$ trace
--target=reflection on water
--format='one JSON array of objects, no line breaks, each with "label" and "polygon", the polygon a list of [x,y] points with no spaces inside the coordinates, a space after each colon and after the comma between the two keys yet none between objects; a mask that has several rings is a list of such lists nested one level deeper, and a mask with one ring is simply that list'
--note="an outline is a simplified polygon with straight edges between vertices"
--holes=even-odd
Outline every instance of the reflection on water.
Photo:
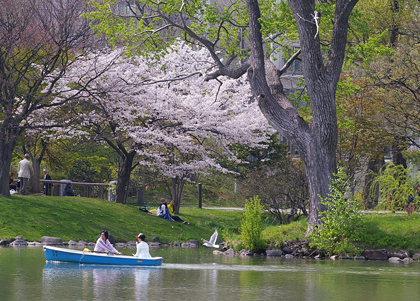
[{"label": "reflection on water", "polygon": [[[159,268],[153,267],[124,267],[93,265],[81,265],[73,263],[46,262],[43,272],[44,299],[49,300],[59,300],[64,292],[70,300],[74,296],[81,295],[84,300],[128,300],[133,298],[136,300],[148,300],[149,277],[154,273],[160,273]],[[56,288],[60,288],[59,292]]]},{"label": "reflection on water", "polygon": [[146,268],[142,268],[144,269],[135,269],[135,275],[134,273],[135,279],[135,286],[134,284],[136,300],[148,300],[148,294],[149,280],[151,272],[151,270]]},{"label": "reflection on water", "polygon": [[41,248],[27,248],[20,250],[9,248],[0,248],[0,300],[140,300],[218,300],[222,299],[245,300],[414,300],[420,300],[420,291],[417,287],[420,279],[420,264],[393,264],[386,262],[287,260],[279,258],[229,258],[214,255],[207,250],[188,250],[177,248],[161,248],[152,255],[164,257],[164,264],[159,267],[145,267],[82,265],[74,263],[63,263],[45,262]]}]

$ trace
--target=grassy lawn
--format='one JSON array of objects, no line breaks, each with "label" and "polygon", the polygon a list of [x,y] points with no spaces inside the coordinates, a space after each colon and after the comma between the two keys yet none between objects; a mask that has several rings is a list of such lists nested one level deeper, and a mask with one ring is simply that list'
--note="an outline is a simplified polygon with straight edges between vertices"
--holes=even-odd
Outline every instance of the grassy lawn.
[{"label": "grassy lawn", "polygon": [[[170,222],[140,211],[136,205],[124,205],[96,199],[76,197],[54,197],[13,195],[9,197],[0,196],[0,238],[13,238],[21,234],[24,240],[31,241],[40,241],[42,236],[60,237],[64,241],[75,240],[94,241],[101,230],[106,229],[120,242],[132,241],[139,232],[143,232],[149,240],[157,235],[162,243],[182,242],[191,239],[209,238],[216,228],[221,239],[237,244],[239,240],[239,231],[243,212],[238,210],[217,210],[201,209],[194,207],[181,207],[180,217],[191,224],[187,225],[177,222]],[[402,214],[380,214],[370,213],[365,215],[365,235],[363,244],[364,248],[385,248],[391,251],[406,250],[410,252],[418,252],[420,248],[420,215],[416,214],[409,216]],[[264,222],[263,238],[269,242],[269,247],[280,248],[284,241],[299,240],[305,239],[305,233],[307,226],[305,219],[286,225],[279,226],[275,220],[269,214],[265,214],[263,218]]]},{"label": "grassy lawn", "polygon": [[180,217],[187,221],[191,224],[185,225],[178,222],[170,222],[138,210],[139,206],[118,204],[97,199],[76,197],[57,197],[13,195],[9,197],[0,196],[0,238],[13,238],[21,234],[24,240],[31,241],[40,241],[42,236],[61,237],[63,241],[74,240],[96,241],[97,236],[101,230],[106,229],[120,242],[135,240],[135,236],[141,231],[150,239],[155,236],[159,237],[162,242],[180,242],[193,239],[209,238],[216,228],[221,231],[237,232],[239,227],[243,211],[231,210],[207,210],[195,208],[181,208]]},{"label": "grassy lawn", "polygon": [[417,252],[420,250],[420,215],[414,214],[409,216],[405,214],[370,214],[366,214],[365,225],[365,248],[385,248],[388,250],[393,250],[397,251],[401,249],[410,250]]}]

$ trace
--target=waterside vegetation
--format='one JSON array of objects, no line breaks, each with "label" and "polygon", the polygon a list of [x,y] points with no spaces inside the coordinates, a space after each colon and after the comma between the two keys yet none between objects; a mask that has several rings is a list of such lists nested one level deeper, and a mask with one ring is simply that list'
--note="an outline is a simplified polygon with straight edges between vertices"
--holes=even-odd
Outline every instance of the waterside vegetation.
[{"label": "waterside vegetation", "polygon": [[[108,229],[118,242],[132,241],[139,232],[145,233],[148,239],[157,236],[162,243],[184,242],[190,239],[208,239],[214,231],[218,228],[220,238],[229,243],[237,249],[242,249],[239,231],[244,212],[239,210],[200,209],[196,207],[181,207],[180,217],[188,221],[189,225],[176,222],[170,222],[143,212],[139,210],[139,206],[119,204],[102,200],[78,197],[56,197],[11,195],[10,197],[0,196],[0,239],[12,239],[19,235],[28,241],[40,241],[42,236],[60,237],[64,241],[74,240],[95,241],[98,234],[102,229]],[[362,249],[377,249],[384,248],[390,251],[406,250],[409,255],[420,251],[420,218],[418,214],[409,215],[398,213],[363,213],[364,226],[359,244]],[[262,238],[267,244],[267,248],[279,249],[287,242],[301,240],[306,240],[305,233],[308,226],[305,218],[287,225],[279,225],[274,218],[265,212],[262,216]]]}]

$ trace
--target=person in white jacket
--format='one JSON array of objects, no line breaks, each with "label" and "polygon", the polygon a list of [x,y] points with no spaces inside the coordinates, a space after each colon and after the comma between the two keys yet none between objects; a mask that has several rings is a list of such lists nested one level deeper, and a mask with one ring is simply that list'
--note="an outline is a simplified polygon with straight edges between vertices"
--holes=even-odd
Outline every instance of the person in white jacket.
[{"label": "person in white jacket", "polygon": [[19,162],[18,167],[18,177],[20,181],[20,194],[22,195],[26,194],[27,184],[28,180],[33,176],[34,176],[34,171],[30,161],[29,162],[30,155],[25,153],[24,158],[24,159]]},{"label": "person in white jacket", "polygon": [[138,242],[136,242],[136,247],[137,251],[135,255],[134,253],[133,256],[141,258],[151,258],[151,256],[149,252],[149,247],[147,243],[145,241],[146,238],[144,234],[142,233],[141,233],[135,237],[138,239]]}]

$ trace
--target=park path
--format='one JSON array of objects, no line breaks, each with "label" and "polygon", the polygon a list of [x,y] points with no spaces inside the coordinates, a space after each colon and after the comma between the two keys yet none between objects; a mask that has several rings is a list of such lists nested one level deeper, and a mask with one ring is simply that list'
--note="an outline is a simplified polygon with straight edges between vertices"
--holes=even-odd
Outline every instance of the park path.
[{"label": "park path", "polygon": [[[242,210],[245,208],[235,207],[203,207],[203,209],[221,210]],[[363,210],[360,212],[365,213],[380,213],[378,214],[392,213],[391,211],[383,210]],[[394,213],[401,214],[408,214],[404,211],[397,211]]]}]

